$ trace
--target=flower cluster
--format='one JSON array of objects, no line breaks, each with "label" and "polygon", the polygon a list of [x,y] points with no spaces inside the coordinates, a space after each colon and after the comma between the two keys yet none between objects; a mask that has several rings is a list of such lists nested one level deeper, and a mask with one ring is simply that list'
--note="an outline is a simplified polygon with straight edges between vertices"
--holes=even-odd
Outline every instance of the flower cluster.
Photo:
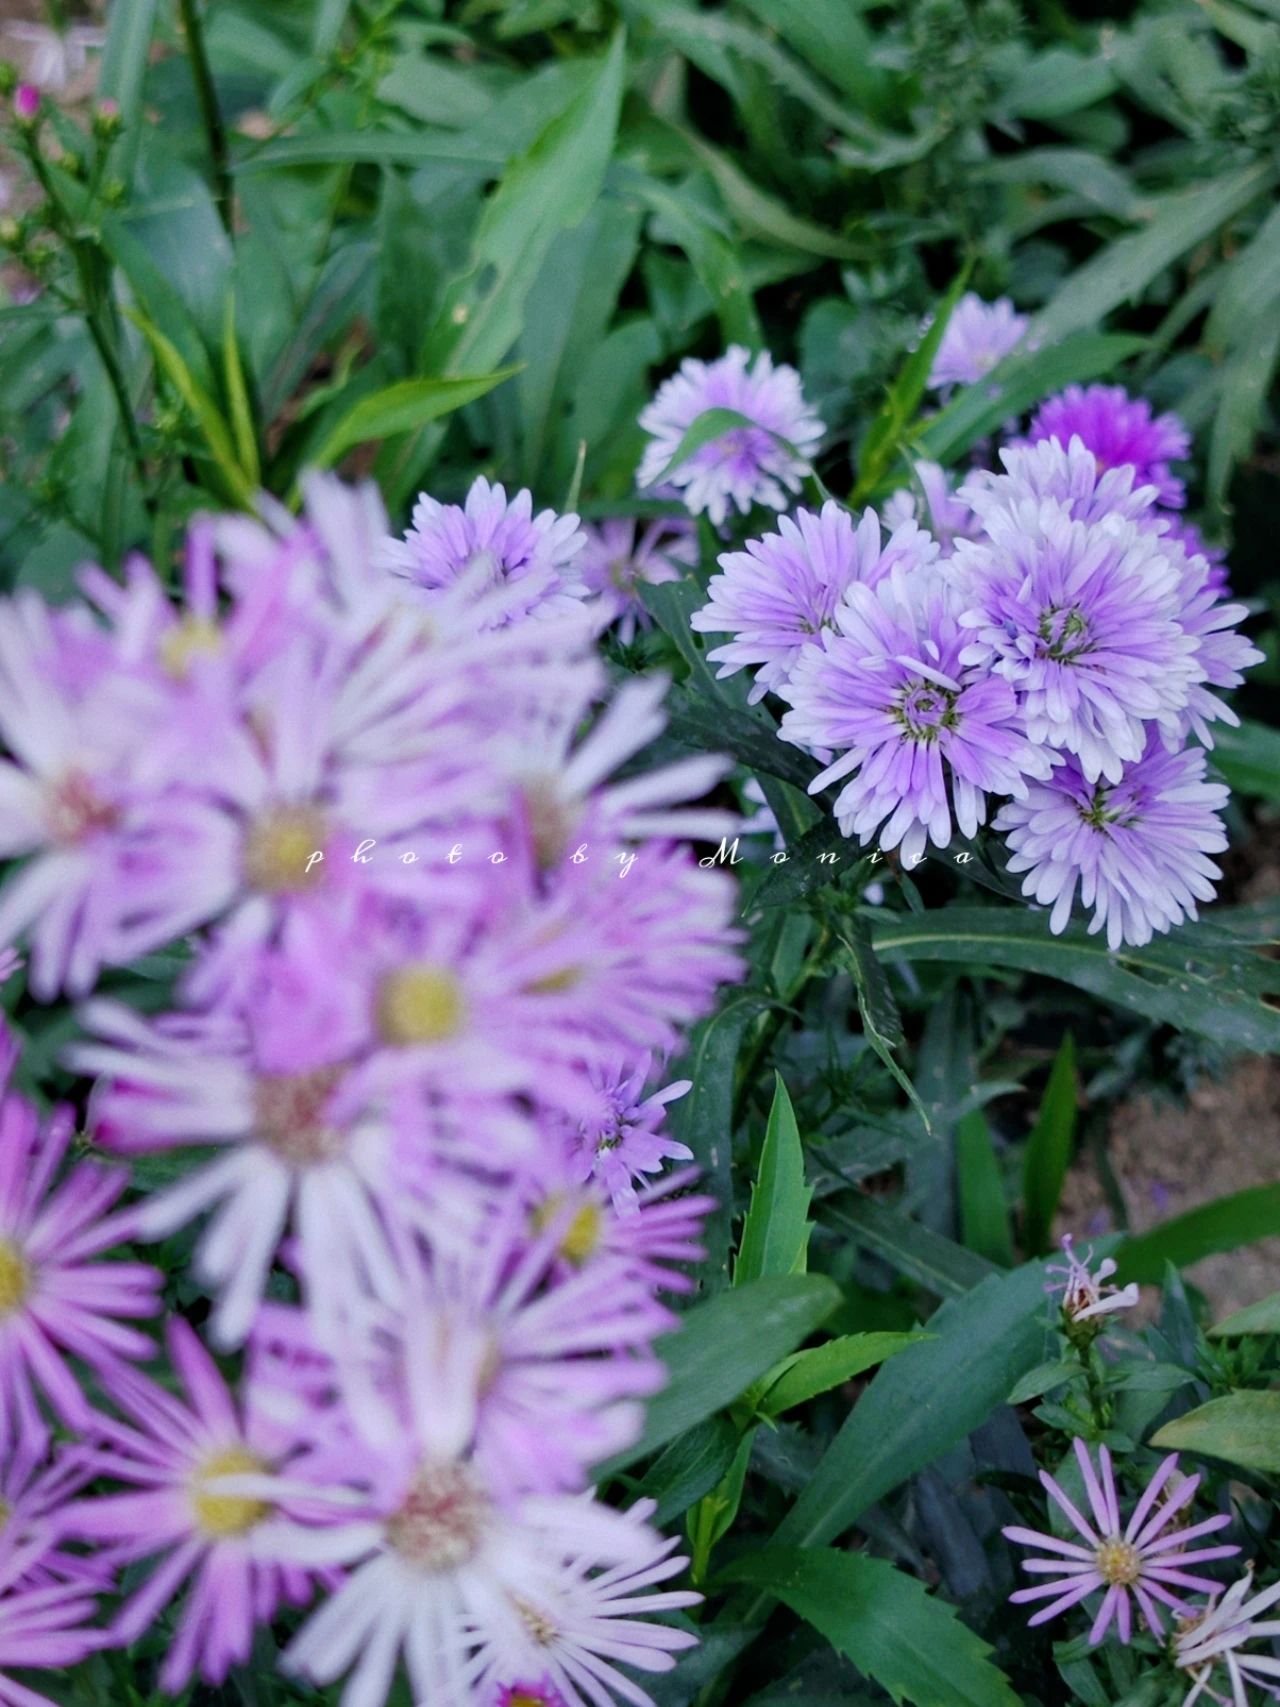
[{"label": "flower cluster", "polygon": [[[1186,494],[1169,467],[1189,449],[1185,429],[1115,387],[1072,388],[1040,409],[1027,440],[1005,446],[998,469],[977,469],[954,492],[939,467],[920,464],[923,503],[906,491],[858,517],[834,501],[778,519],[777,529],[722,555],[694,629],[731,637],[708,654],[723,675],[754,671],[753,701],[773,692],[789,704],[779,733],[822,761],[812,792],[840,783],[833,810],[843,832],[900,852],[907,866],[989,821],[1004,835],[1025,895],[1050,908],[1051,929],[1064,930],[1077,896],[1112,947],[1142,943],[1188,918],[1213,894],[1227,792],[1206,770],[1214,723],[1239,721],[1221,697],[1262,654],[1237,630],[1246,609],[1226,601],[1222,568],[1176,511]],[[1016,317],[972,313],[947,337],[969,342],[985,327],[993,361],[1022,334]],[[976,355],[966,368],[954,349],[951,378],[982,365]]]},{"label": "flower cluster", "polygon": [[[317,1685],[348,1675],[345,1702],[380,1707],[402,1659],[420,1707],[649,1700],[627,1672],[665,1669],[692,1635],[652,1618],[698,1598],[665,1584],[684,1567],[639,1506],[621,1514],[590,1493],[593,1468],[637,1439],[645,1400],[665,1379],[653,1342],[674,1320],[662,1294],[687,1289],[709,1200],[693,1192],[688,1150],[665,1133],[664,1060],[739,967],[728,874],[700,870],[686,839],[724,836],[734,820],[696,805],[724,772],[714,757],[643,770],[630,763],[663,729],[663,680],[637,680],[610,697],[593,636],[609,617],[573,565],[589,551],[578,525],[478,480],[462,507],[421,499],[408,538],[393,542],[376,496],[315,479],[301,521],[280,511],[195,524],[179,601],[140,560],[122,583],[89,569],[80,602],[55,610],[29,592],[0,607],[0,855],[21,860],[0,900],[0,979],[20,969],[8,946],[22,939],[30,995],[82,1000],[68,1065],[94,1078],[85,1138],[98,1154],[69,1164],[71,1113],[42,1117],[12,1088],[0,1098],[0,1493],[14,1514],[0,1535],[0,1702],[39,1703],[2,1668],[70,1665],[97,1646],[130,1644],[173,1606],[162,1687],[222,1679],[278,1608],[318,1602],[284,1662]],[[184,1321],[169,1321],[164,1340],[178,1390],[151,1372],[160,1274],[127,1251],[191,1226],[215,1347],[244,1361],[233,1387]],[[95,990],[101,972],[163,949],[175,985],[167,1011]],[[160,1184],[124,1200],[134,1158],[150,1156]],[[103,1629],[94,1611],[127,1571],[128,1594]],[[50,1420],[76,1443],[47,1457]],[[499,850],[467,863],[449,856],[466,844]],[[18,1048],[5,1032],[0,1047],[7,1078]]]}]

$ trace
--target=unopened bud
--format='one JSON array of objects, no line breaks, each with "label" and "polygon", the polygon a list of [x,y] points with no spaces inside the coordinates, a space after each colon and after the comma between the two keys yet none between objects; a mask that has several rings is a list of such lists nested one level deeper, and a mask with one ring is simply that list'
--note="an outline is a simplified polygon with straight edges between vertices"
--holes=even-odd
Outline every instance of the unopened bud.
[{"label": "unopened bud", "polygon": [[15,120],[21,125],[28,127],[34,125],[40,113],[41,97],[38,89],[32,84],[23,82],[18,84],[13,96],[13,109]]},{"label": "unopened bud", "polygon": [[93,114],[92,121],[94,133],[101,139],[110,139],[118,133],[122,123],[119,105],[114,99],[105,98],[97,104]]}]

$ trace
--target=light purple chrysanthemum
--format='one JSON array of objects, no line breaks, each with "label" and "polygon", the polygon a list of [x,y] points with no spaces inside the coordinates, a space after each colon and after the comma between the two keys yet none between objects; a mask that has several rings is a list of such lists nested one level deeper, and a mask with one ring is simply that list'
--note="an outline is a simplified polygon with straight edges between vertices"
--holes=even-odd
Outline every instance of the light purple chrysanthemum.
[{"label": "light purple chrysanthemum", "polygon": [[928,841],[945,848],[952,836],[952,811],[963,835],[972,836],[985,820],[987,793],[1025,795],[1028,778],[1048,775],[1049,758],[1029,743],[1021,729],[1014,690],[1000,676],[962,666],[964,639],[949,585],[940,575],[925,573],[912,579],[897,568],[877,587],[851,586],[835,613],[836,631],[802,652],[786,691],[792,707],[782,722],[782,736],[807,748],[833,750],[841,755],[809,785],[812,793],[855,772],[836,799],[835,812],[843,832],[867,841],[879,830],[880,845],[887,850],[901,845],[903,860],[912,865],[922,858]]},{"label": "light purple chrysanthemum", "polygon": [[617,625],[618,638],[625,646],[631,643],[638,627],[648,627],[651,620],[639,595],[639,588],[673,582],[699,559],[696,532],[691,521],[682,517],[660,517],[649,522],[631,517],[609,517],[596,524],[583,524],[587,543],[575,565],[588,592],[597,598],[603,620]]},{"label": "light purple chrysanthemum", "polygon": [[[1086,779],[1119,781],[1124,765],[1142,755],[1148,720],[1175,718],[1184,708],[1197,675],[1196,643],[1181,626],[1180,555],[1162,546],[1161,537],[1118,515],[1080,522],[1058,500],[1019,496],[1014,489],[1005,503],[993,503],[984,518],[987,534],[981,541],[957,541],[955,558],[964,606],[960,621],[970,635],[961,663],[994,673],[1014,687],[1031,741],[1078,755]],[[1013,475],[999,481],[1016,488]]]},{"label": "light purple chrysanthemum", "polygon": [[[530,491],[520,490],[509,501],[505,489],[479,476],[473,483],[462,506],[441,503],[424,493],[418,499],[405,540],[387,542],[385,560],[394,573],[429,596],[460,583],[480,601],[478,612],[486,626],[498,626],[532,616],[547,617],[565,613],[586,595],[575,559],[587,543],[575,514],[560,516],[548,509],[534,516]],[[492,600],[496,589],[502,590],[500,602]]]},{"label": "light purple chrysanthemum", "polygon": [[1265,655],[1237,628],[1249,616],[1246,605],[1226,602],[1221,594],[1222,582],[1215,577],[1211,563],[1202,556],[1184,556],[1181,544],[1172,539],[1166,548],[1181,565],[1179,623],[1194,645],[1194,659],[1200,678],[1191,684],[1185,709],[1176,717],[1161,720],[1167,746],[1179,748],[1191,731],[1209,748],[1214,746],[1213,723],[1221,721],[1234,728],[1240,723],[1237,714],[1212,690],[1233,688],[1241,684],[1245,670],[1263,661]]},{"label": "light purple chrysanthemum", "polygon": [[[1173,1650],[1174,1663],[1189,1674],[1192,1685],[1181,1706],[1192,1707],[1204,1695],[1225,1707],[1248,1707],[1246,1685],[1256,1683],[1270,1698],[1280,1698],[1280,1659],[1271,1651],[1245,1654],[1240,1651],[1245,1643],[1256,1640],[1271,1643],[1280,1635],[1280,1620],[1259,1616],[1273,1609],[1280,1600],[1280,1581],[1252,1594],[1253,1573],[1249,1570],[1220,1596],[1216,1595],[1176,1635]],[[1222,1665],[1231,1689],[1230,1701],[1210,1686],[1216,1666]]]},{"label": "light purple chrysanthemum", "polygon": [[969,291],[957,302],[948,321],[929,376],[929,386],[935,389],[954,384],[970,385],[982,379],[1021,342],[1029,324],[1028,318],[1017,313],[1011,300],[1003,297],[988,303],[975,293]]},{"label": "light purple chrysanthemum", "polygon": [[652,1055],[646,1054],[633,1064],[603,1065],[591,1070],[592,1085],[599,1098],[599,1109],[579,1127],[577,1152],[581,1179],[599,1178],[620,1210],[636,1205],[636,1187],[661,1171],[667,1160],[691,1161],[693,1151],[661,1130],[669,1103],[685,1095],[692,1086],[689,1080],[678,1080],[647,1096],[645,1092],[652,1066]]},{"label": "light purple chrysanthemum", "polygon": [[99,1473],[132,1485],[133,1491],[86,1499],[70,1509],[63,1523],[68,1534],[103,1544],[117,1563],[159,1562],[118,1613],[107,1640],[127,1647],[153,1626],[162,1610],[190,1584],[160,1676],[161,1688],[176,1695],[196,1672],[206,1683],[216,1683],[249,1658],[256,1624],[270,1619],[281,1604],[304,1606],[314,1591],[314,1573],[294,1565],[271,1562],[289,1552],[292,1538],[315,1513],[296,1486],[271,1501],[243,1488],[243,1479],[272,1476],[281,1468],[281,1443],[271,1421],[241,1411],[213,1362],[187,1324],[176,1316],[168,1323],[168,1350],[186,1397],[175,1396],[133,1371],[120,1372],[110,1383],[111,1399],[130,1421],[99,1417],[95,1426],[103,1445],[90,1454]]},{"label": "light purple chrysanthemum", "polygon": [[1019,1590],[1010,1597],[1014,1605],[1048,1601],[1028,1620],[1032,1626],[1048,1621],[1101,1589],[1103,1597],[1089,1634],[1089,1645],[1098,1645],[1114,1624],[1120,1641],[1127,1644],[1132,1634],[1132,1598],[1152,1633],[1160,1635],[1164,1628],[1158,1605],[1186,1611],[1185,1590],[1210,1592],[1218,1586],[1210,1579],[1190,1572],[1187,1567],[1235,1555],[1240,1549],[1232,1544],[1188,1550],[1188,1545],[1230,1524],[1230,1515],[1220,1514],[1183,1528],[1173,1522],[1193,1499],[1201,1479],[1198,1475],[1173,1481],[1179,1460],[1172,1454],[1160,1464],[1125,1524],[1122,1520],[1110,1455],[1105,1445],[1099,1447],[1097,1471],[1082,1439],[1075,1440],[1075,1451],[1088,1499],[1092,1522],[1080,1511],[1055,1479],[1042,1470],[1039,1480],[1081,1540],[1072,1541],[1013,1525],[1002,1530],[1007,1539],[1035,1550],[1037,1555],[1023,1561],[1024,1570],[1051,1578],[1040,1585]]},{"label": "light purple chrysanthemum", "polygon": [[120,1219],[107,1214],[128,1183],[126,1171],[82,1162],[58,1178],[74,1132],[71,1112],[63,1109],[44,1124],[24,1098],[3,1089],[14,1051],[0,1037],[0,1442],[13,1433],[39,1433],[37,1394],[43,1393],[59,1417],[71,1427],[85,1426],[92,1412],[88,1400],[67,1359],[78,1359],[105,1378],[125,1359],[148,1358],[154,1349],[149,1337],[125,1323],[156,1314],[161,1276],[155,1269],[136,1263],[95,1261],[123,1237]]},{"label": "light purple chrysanthemum", "polygon": [[1228,841],[1219,815],[1229,796],[1225,786],[1205,780],[1206,753],[1198,747],[1171,754],[1153,732],[1140,759],[1123,767],[1118,782],[1088,781],[1076,759],[1067,759],[1048,781],[1033,784],[1026,798],[1005,804],[994,821],[1011,849],[1010,872],[1024,873],[1023,894],[1053,908],[1049,925],[1054,934],[1065,930],[1078,885],[1082,906],[1094,908],[1090,934],[1105,929],[1112,951],[1127,943],[1138,947],[1197,913],[1197,901],[1210,901],[1220,871],[1209,856],[1224,850]]},{"label": "light purple chrysanthemum", "polygon": [[720,572],[709,581],[709,602],[691,616],[691,628],[702,633],[731,633],[735,638],[707,654],[723,679],[746,667],[758,666],[750,700],[757,703],[766,692],[782,690],[803,649],[832,624],[837,604],[848,588],[856,584],[876,586],[897,563],[909,572],[920,572],[937,557],[937,545],[909,519],[884,540],[877,512],[868,508],[857,523],[845,507],[830,499],[819,513],[803,510],[779,520],[778,531],[747,542],[745,550],[720,556]]},{"label": "light purple chrysanthemum", "polygon": [[96,1474],[83,1447],[63,1442],[50,1453],[50,1435],[34,1426],[23,1430],[7,1443],[0,1442],[0,1532],[5,1550],[43,1542],[14,1586],[37,1587],[59,1583],[74,1584],[91,1593],[104,1592],[115,1584],[115,1567],[102,1555],[70,1551],[61,1527],[62,1514],[70,1501]]},{"label": "light purple chrysanthemum", "polygon": [[957,477],[933,462],[922,460],[913,465],[919,490],[900,488],[887,499],[883,509],[884,525],[893,533],[908,522],[918,522],[937,542],[943,552],[948,554],[956,538],[971,537],[979,530],[978,521],[962,493],[954,489]]},{"label": "light purple chrysanthemum", "polygon": [[1077,436],[1065,444],[1054,437],[1034,444],[1018,443],[1002,447],[998,455],[1004,471],[981,469],[971,472],[956,497],[973,512],[979,523],[961,537],[977,537],[997,512],[1017,510],[1030,502],[1039,507],[1048,499],[1062,506],[1076,522],[1095,523],[1117,516],[1159,534],[1166,534],[1169,520],[1157,510],[1155,487],[1138,483],[1132,466],[1105,468]]},{"label": "light purple chrysanthemum", "polygon": [[1207,584],[1218,599],[1230,598],[1229,573],[1226,548],[1221,545],[1207,541],[1198,526],[1179,515],[1165,517],[1165,537],[1183,547],[1189,558],[1203,557],[1209,565]]},{"label": "light purple chrysanthemum", "polygon": [[[733,345],[714,363],[686,358],[677,374],[666,380],[639,418],[639,426],[651,436],[636,475],[641,489],[663,481],[679,489],[689,510],[695,515],[705,512],[717,527],[725,521],[732,507],[745,515],[756,503],[778,511],[787,506],[787,493],[797,491],[824,428],[805,401],[796,369],[774,362],[766,351],[753,358],[745,347]],[[687,431],[698,417],[712,409],[730,409],[755,425],[731,428],[667,472]]]},{"label": "light purple chrysanthemum", "polygon": [[1071,384],[1063,393],[1044,402],[1032,419],[1028,433],[1032,442],[1055,438],[1064,446],[1077,436],[1094,455],[1102,471],[1126,465],[1134,469],[1134,485],[1154,485],[1161,504],[1179,510],[1186,502],[1185,485],[1170,471],[1169,463],[1186,459],[1190,451],[1190,437],[1183,423],[1172,412],[1155,417],[1145,399],[1131,397],[1122,387],[1097,384],[1084,388]]}]

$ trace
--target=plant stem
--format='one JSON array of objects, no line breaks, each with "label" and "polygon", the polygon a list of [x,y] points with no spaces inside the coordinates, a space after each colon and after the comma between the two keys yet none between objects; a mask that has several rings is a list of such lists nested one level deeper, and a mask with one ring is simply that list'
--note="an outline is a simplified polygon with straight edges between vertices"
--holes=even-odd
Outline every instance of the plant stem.
[{"label": "plant stem", "polygon": [[210,153],[216,203],[222,223],[229,236],[233,233],[233,187],[229,164],[226,132],[211,73],[197,0],[178,0],[178,8],[187,44],[197,96]]}]

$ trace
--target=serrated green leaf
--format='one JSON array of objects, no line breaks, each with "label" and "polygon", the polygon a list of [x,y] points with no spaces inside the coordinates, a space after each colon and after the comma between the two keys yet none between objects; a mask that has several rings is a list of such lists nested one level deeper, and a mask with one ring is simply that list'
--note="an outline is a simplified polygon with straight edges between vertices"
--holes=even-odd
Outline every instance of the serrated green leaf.
[{"label": "serrated green leaf", "polygon": [[991,1648],[961,1622],[954,1608],[939,1596],[930,1595],[922,1583],[881,1559],[823,1548],[804,1550],[772,1546],[736,1562],[720,1576],[724,1582],[756,1584],[805,1619],[862,1672],[886,1690],[894,1703],[911,1702],[917,1707],[1019,1707],[1019,1700],[1003,1673],[990,1661]]},{"label": "serrated green leaf", "polygon": [[761,1153],[759,1170],[744,1223],[734,1274],[735,1287],[767,1276],[803,1272],[811,1227],[807,1214],[813,1191],[806,1185],[804,1151],[790,1098],[781,1076],[775,1073],[775,1093]]},{"label": "serrated green leaf", "polygon": [[819,1325],[839,1302],[839,1291],[831,1279],[818,1275],[770,1276],[720,1294],[687,1310],[678,1329],[656,1341],[656,1351],[669,1370],[669,1383],[650,1401],[643,1435],[635,1445],[600,1468],[602,1480],[637,1461],[729,1405]]},{"label": "serrated green leaf", "polygon": [[1151,1439],[1157,1448],[1199,1453],[1253,1470],[1280,1474],[1280,1390],[1239,1390],[1215,1399],[1163,1426]]}]

